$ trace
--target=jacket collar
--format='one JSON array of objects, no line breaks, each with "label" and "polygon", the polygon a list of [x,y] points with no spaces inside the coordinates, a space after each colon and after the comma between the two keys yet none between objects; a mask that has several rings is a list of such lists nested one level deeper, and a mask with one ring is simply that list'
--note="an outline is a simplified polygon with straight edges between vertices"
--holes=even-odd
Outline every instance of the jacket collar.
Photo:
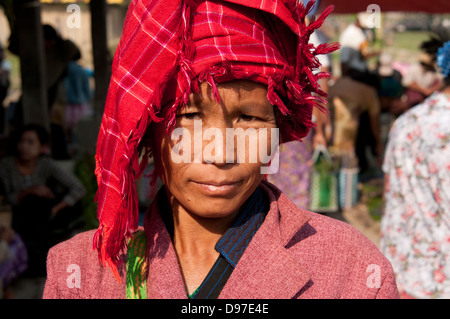
[{"label": "jacket collar", "polygon": [[[311,280],[310,276],[302,266],[289,252],[286,248],[291,240],[310,219],[308,213],[300,209],[285,196],[279,189],[267,182],[263,182],[261,186],[264,194],[268,197],[270,204],[270,209],[264,222],[254,236],[220,294],[219,298],[229,298],[252,299],[256,298],[279,299],[290,299],[299,293]],[[151,214],[147,214],[143,224],[148,238],[149,270],[147,282],[148,297],[170,299],[187,298],[184,284],[176,253],[172,244],[171,239],[159,212],[157,199],[151,209]]]},{"label": "jacket collar", "polygon": [[261,185],[262,188],[269,199],[270,205],[270,210],[268,215],[272,220],[270,226],[275,229],[279,229],[279,237],[283,246],[287,246],[290,241],[309,220],[310,216],[307,211],[303,210],[298,207],[278,188],[269,182],[263,181]]},{"label": "jacket collar", "polygon": [[298,261],[291,255],[286,247],[292,239],[307,222],[310,217],[306,212],[301,210],[284,195],[279,189],[267,182],[263,182],[262,187],[270,202],[270,209],[263,224],[253,238],[237,266],[234,270],[221,293],[219,298],[262,299],[290,299],[297,295],[310,282],[311,277]]}]

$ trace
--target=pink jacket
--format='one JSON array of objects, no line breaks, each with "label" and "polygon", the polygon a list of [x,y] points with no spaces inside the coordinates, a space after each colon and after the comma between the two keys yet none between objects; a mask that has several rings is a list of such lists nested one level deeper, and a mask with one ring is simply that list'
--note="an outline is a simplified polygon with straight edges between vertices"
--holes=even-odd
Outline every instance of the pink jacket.
[{"label": "pink jacket", "polygon": [[[261,299],[322,298],[399,298],[392,268],[388,261],[379,251],[376,246],[352,226],[334,219],[299,209],[281,191],[271,184],[263,182],[263,188],[270,201],[270,210],[264,222],[253,238],[220,294],[219,298]],[[88,231],[54,247],[49,252],[47,264],[48,275],[43,298],[125,298],[125,274],[121,269],[122,283],[117,282],[110,269],[99,264],[97,252],[92,249],[93,231]],[[148,238],[149,268],[147,291],[149,298],[177,299],[187,297],[177,257],[169,235],[155,204],[145,221],[144,226]]]}]

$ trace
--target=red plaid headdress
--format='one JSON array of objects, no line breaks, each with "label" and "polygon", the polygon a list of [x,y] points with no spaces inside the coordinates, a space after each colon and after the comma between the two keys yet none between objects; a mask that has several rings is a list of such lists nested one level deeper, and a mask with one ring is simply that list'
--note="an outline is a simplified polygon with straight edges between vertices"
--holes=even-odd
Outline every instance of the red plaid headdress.
[{"label": "red plaid headdress", "polygon": [[[310,0],[305,8],[298,0],[229,0],[225,1],[175,0],[135,0],[130,4],[126,18],[121,39],[114,58],[111,81],[97,144],[96,163],[98,216],[100,223],[94,239],[94,248],[98,250],[101,262],[109,265],[118,279],[117,267],[121,250],[125,247],[127,239],[138,226],[138,200],[134,181],[143,171],[147,164],[145,160],[140,163],[140,155],[137,150],[146,130],[151,123],[165,120],[168,128],[174,125],[176,110],[188,101],[189,94],[198,91],[199,82],[206,81],[212,86],[215,97],[219,99],[215,83],[237,79],[248,79],[268,85],[268,100],[283,114],[277,118],[283,141],[304,138],[311,127],[312,108],[325,102],[320,96],[324,96],[317,82],[329,74],[313,73],[321,66],[315,55],[330,53],[338,48],[337,44],[325,44],[315,47],[309,43],[309,37],[314,30],[320,27],[332,8],[325,10],[319,18],[306,25],[305,19],[315,2]],[[162,105],[169,105],[164,118],[160,118]]]}]

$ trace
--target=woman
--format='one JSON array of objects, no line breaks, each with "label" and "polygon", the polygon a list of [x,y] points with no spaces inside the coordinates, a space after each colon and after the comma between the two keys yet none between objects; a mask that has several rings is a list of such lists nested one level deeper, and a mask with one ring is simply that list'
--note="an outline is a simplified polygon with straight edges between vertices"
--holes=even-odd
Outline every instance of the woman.
[{"label": "woman", "polygon": [[[395,282],[389,263],[367,239],[346,224],[301,210],[275,187],[263,180],[265,174],[277,169],[274,146],[279,138],[283,141],[300,139],[308,134],[313,106],[319,101],[312,93],[320,93],[316,76],[311,70],[319,67],[315,55],[329,52],[334,46],[322,46],[315,49],[308,44],[309,36],[322,22],[329,10],[315,22],[306,27],[304,20],[313,3],[306,9],[295,1],[172,1],[134,1],[130,5],[120,44],[113,65],[113,75],[97,147],[98,209],[100,224],[98,231],[85,233],[51,249],[48,259],[48,277],[44,294],[46,298],[306,298],[397,297]],[[164,184],[144,218],[144,232],[127,242],[137,228],[138,211],[134,179],[147,165],[138,149],[154,156],[155,173]],[[370,264],[377,265],[380,276],[372,286],[366,271]],[[134,260],[143,265],[143,272],[135,274],[132,269]],[[268,154],[275,162],[268,168]]]},{"label": "woman", "polygon": [[450,42],[442,38],[442,47],[437,50],[437,66],[444,79],[443,88],[430,96],[422,103],[402,114],[394,123],[390,131],[383,168],[385,175],[385,206],[381,226],[380,247],[392,264],[397,277],[398,287],[402,297],[426,299],[433,298],[446,299],[450,298],[450,270],[448,266],[450,261],[450,146],[450,129],[448,125],[450,121]]},{"label": "woman", "polygon": [[14,156],[5,157],[0,162],[0,178],[7,202],[13,207],[13,216],[12,227],[23,239],[27,247],[30,259],[29,274],[38,275],[45,275],[45,261],[47,250],[61,240],[68,238],[69,224],[77,218],[81,212],[76,207],[77,202],[85,195],[85,189],[78,179],[45,154],[48,147],[49,135],[44,127],[34,124],[29,124],[22,128],[19,133]]}]

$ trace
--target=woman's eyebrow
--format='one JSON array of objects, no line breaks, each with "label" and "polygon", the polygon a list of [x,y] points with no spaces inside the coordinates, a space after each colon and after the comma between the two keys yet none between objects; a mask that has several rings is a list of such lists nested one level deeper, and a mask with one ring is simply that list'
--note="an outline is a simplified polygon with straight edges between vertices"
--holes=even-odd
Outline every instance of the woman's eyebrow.
[{"label": "woman's eyebrow", "polygon": [[248,108],[255,108],[260,110],[268,107],[272,107],[272,104],[268,101],[257,100],[250,98],[249,98],[241,101],[240,102],[240,106],[247,109]]},{"label": "woman's eyebrow", "polygon": [[190,100],[179,110],[182,111],[187,109],[189,110],[194,109],[196,110],[201,109],[201,105],[199,103],[195,103],[195,102]]},{"label": "woman's eyebrow", "polygon": [[194,108],[201,108],[202,103],[204,102],[202,97],[197,94],[194,94],[190,96],[189,99],[186,104],[185,107]]}]

